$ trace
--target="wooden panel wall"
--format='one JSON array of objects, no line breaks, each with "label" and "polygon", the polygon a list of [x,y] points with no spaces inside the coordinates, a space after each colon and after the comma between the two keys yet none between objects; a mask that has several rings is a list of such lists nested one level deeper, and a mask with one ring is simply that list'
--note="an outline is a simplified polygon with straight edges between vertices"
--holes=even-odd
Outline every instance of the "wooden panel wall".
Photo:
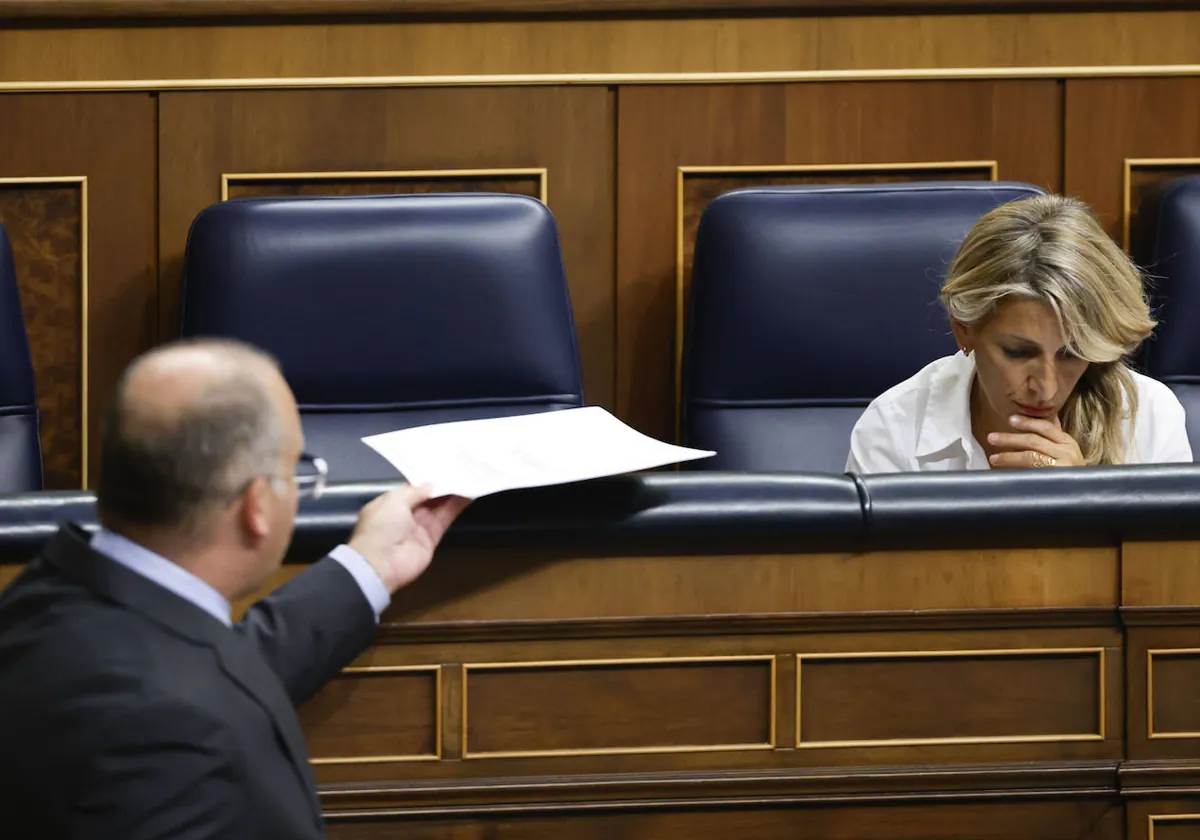
[{"label": "wooden panel wall", "polygon": [[[546,196],[559,221],[589,397],[652,435],[672,437],[676,412],[678,345],[695,229],[706,203],[725,190],[755,184],[986,178],[1026,181],[1079,196],[1095,205],[1113,235],[1123,241],[1143,190],[1162,178],[1200,172],[1200,121],[1200,68],[1196,75],[1176,78],[919,80],[689,85],[441,87],[43,95],[0,94],[0,115],[21,130],[0,133],[0,209],[15,239],[44,414],[44,439],[49,487],[77,486],[81,480],[85,401],[91,435],[118,370],[136,352],[177,331],[180,263],[189,223],[201,209],[225,196],[486,189]],[[84,310],[81,293],[87,267],[90,386],[82,389]],[[50,181],[15,183],[32,175]],[[87,194],[88,226],[81,224]]]},{"label": "wooden panel wall", "polygon": [[1073,79],[1066,82],[1065,155],[1065,190],[1088,201],[1101,216],[1110,234],[1125,244],[1128,238],[1130,211],[1136,211],[1140,194],[1157,179],[1200,173],[1200,81],[1198,77],[1158,79],[1137,78],[1093,80]]},{"label": "wooden panel wall", "polygon": [[0,25],[0,80],[18,82],[293,78],[542,74],[726,73],[891,70],[897,69],[1116,66],[1149,67],[1200,63],[1200,17],[1193,11],[1126,11],[1097,13],[873,14],[803,15],[793,8],[780,15],[643,16],[623,19],[616,14],[569,20],[533,16],[486,21],[346,22],[342,23],[212,20],[196,25],[170,21],[153,27],[119,21],[87,27]]},{"label": "wooden panel wall", "polygon": [[148,93],[116,94],[0,95],[0,221],[11,236],[35,370],[47,487],[58,489],[78,488],[84,479],[84,457],[118,376],[129,360],[156,341],[156,102]]}]

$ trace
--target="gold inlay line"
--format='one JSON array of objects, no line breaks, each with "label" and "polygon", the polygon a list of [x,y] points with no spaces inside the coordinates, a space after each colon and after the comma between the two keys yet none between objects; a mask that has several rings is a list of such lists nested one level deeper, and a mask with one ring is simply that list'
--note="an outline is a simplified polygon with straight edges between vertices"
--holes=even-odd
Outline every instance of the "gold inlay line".
[{"label": "gold inlay line", "polygon": [[1154,683],[1154,657],[1166,658],[1173,656],[1200,656],[1200,648],[1172,648],[1168,649],[1147,649],[1146,674],[1147,738],[1154,740],[1192,739],[1200,739],[1200,731],[1172,731],[1156,732],[1154,721],[1154,704],[1155,700]]},{"label": "gold inlay line", "polygon": [[584,85],[602,86],[617,85],[796,83],[840,81],[898,81],[992,79],[1099,78],[1200,76],[1200,64],[1158,65],[996,66],[946,68],[902,68],[709,72],[465,74],[418,75],[258,77],[18,81],[0,82],[0,92],[170,91],[408,87]]},{"label": "gold inlay line", "polygon": [[378,755],[326,757],[320,758],[310,757],[310,764],[317,766],[330,765],[355,765],[439,761],[442,757],[443,710],[442,703],[442,667],[438,665],[415,665],[411,666],[354,666],[343,668],[336,678],[357,675],[367,675],[371,676],[404,673],[433,673],[435,679],[434,698],[435,730],[435,752],[426,754]]},{"label": "gold inlay line", "polygon": [[[1034,648],[852,652],[796,654],[796,675],[795,746],[800,749],[918,746],[952,746],[1020,743],[1062,743],[1088,741],[1103,741],[1106,737],[1106,680],[1107,668],[1105,647],[1088,648]],[[959,658],[1083,655],[1088,654],[1098,656],[1098,732],[1042,735],[1028,735],[863,739],[805,742],[802,736],[802,666],[804,661]]]},{"label": "gold inlay line", "polygon": [[[765,655],[689,656],[677,657],[619,658],[582,660],[550,660],[507,662],[467,663],[462,664],[462,707],[461,739],[463,759],[532,758],[568,757],[611,755],[641,755],[774,750],[777,746],[777,656]],[[639,747],[618,747],[470,752],[468,745],[468,676],[471,671],[524,670],[571,668],[601,668],[619,666],[639,666],[724,663],[769,663],[769,741],[741,744],[682,745]]]},{"label": "gold inlay line", "polygon": [[1200,821],[1200,813],[1185,813],[1181,814],[1153,814],[1148,816],[1148,831],[1147,840],[1154,840],[1156,822],[1189,821]]},{"label": "gold inlay line", "polygon": [[1167,169],[1186,166],[1196,166],[1200,171],[1200,158],[1192,157],[1182,157],[1180,158],[1126,158],[1123,163],[1123,209],[1122,232],[1122,246],[1127,252],[1131,246],[1132,202],[1132,178],[1134,169]]}]

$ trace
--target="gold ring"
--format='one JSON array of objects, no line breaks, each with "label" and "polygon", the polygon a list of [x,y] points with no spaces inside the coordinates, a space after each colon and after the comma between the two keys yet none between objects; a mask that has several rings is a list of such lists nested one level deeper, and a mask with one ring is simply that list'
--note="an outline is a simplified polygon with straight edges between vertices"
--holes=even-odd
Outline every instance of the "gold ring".
[{"label": "gold ring", "polygon": [[1033,467],[1038,468],[1053,467],[1057,465],[1057,459],[1039,452],[1035,452],[1033,459]]}]

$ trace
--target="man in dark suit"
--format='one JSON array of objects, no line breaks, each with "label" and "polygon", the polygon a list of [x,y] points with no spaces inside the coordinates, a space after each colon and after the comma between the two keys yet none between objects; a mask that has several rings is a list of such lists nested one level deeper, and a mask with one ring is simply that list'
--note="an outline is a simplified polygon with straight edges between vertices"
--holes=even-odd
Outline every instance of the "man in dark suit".
[{"label": "man in dark suit", "polygon": [[367,646],[392,593],[422,574],[445,530],[466,504],[462,499],[429,500],[423,492],[406,486],[377,498],[363,509],[350,540],[251,608],[240,622],[232,623],[229,604],[261,590],[283,561],[301,494],[320,491],[321,463],[302,456],[303,437],[294,397],[271,359],[243,345],[212,341],[168,346],[141,357],[124,375],[102,433],[97,508],[101,529],[94,535],[66,524],[0,598],[0,816],[5,837],[190,840],[194,838],[319,838],[324,831],[296,708]]}]

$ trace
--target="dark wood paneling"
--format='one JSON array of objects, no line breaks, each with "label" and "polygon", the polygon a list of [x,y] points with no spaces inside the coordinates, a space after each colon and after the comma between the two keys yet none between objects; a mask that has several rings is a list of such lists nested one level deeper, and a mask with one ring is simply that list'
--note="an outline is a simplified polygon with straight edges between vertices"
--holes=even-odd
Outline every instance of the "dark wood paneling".
[{"label": "dark wood paneling", "polygon": [[[578,332],[587,395],[590,402],[611,406],[613,373],[613,168],[614,95],[604,88],[515,88],[344,90],[164,94],[161,98],[160,147],[162,179],[160,243],[163,262],[161,319],[164,336],[178,332],[179,273],[188,226],[199,211],[220,198],[221,174],[329,171],[468,170],[548,168],[548,202],[558,221]],[[528,192],[531,184],[522,176],[518,190]]]},{"label": "dark wood paneling", "polygon": [[1200,840],[1200,813],[1194,813],[1190,815],[1159,815],[1151,818],[1150,825],[1153,840]]},{"label": "dark wood paneling", "polygon": [[[1200,110],[1193,105],[1200,100],[1200,78],[1073,79],[1066,82],[1065,165],[1065,191],[1092,204],[1110,234],[1123,243],[1126,229],[1125,202],[1126,159],[1142,160],[1196,158],[1196,168],[1200,168]],[[1151,180],[1170,176],[1177,166],[1158,167],[1144,164],[1132,167],[1131,203]]]},{"label": "dark wood paneling", "polygon": [[674,400],[673,373],[676,318],[676,207],[677,169],[681,166],[720,165],[956,163],[966,161],[997,160],[1000,179],[1031,182],[1052,189],[1060,188],[1061,85],[1053,81],[971,82],[933,81],[788,85],[657,87],[621,88],[618,126],[617,405],[622,416],[646,433],[669,438],[673,434]]},{"label": "dark wood paneling", "polygon": [[81,482],[82,414],[84,227],[84,188],[82,183],[0,184],[0,219],[10,239],[35,374],[45,486],[56,489],[79,487]]},{"label": "dark wood paneling", "polygon": [[1200,837],[1200,799],[1156,799],[1129,802],[1127,811],[1127,840],[1195,840]]},{"label": "dark wood paneling", "polygon": [[1119,805],[1100,799],[971,804],[850,805],[814,808],[781,807],[763,803],[717,808],[553,814],[499,814],[490,817],[466,815],[423,820],[362,816],[346,821],[331,816],[327,832],[337,840],[381,840],[403,836],[407,840],[475,840],[482,837],[491,840],[611,840],[806,840],[1023,840],[1116,840],[1122,836],[1122,812]]},{"label": "dark wood paneling", "polygon": [[[87,205],[84,209],[80,184],[26,189],[0,185],[0,212],[14,236],[41,407],[47,485],[58,489],[78,487],[82,477],[82,352],[88,352],[87,394],[89,454],[94,467],[98,424],[119,374],[130,359],[151,345],[155,337],[157,280],[154,234],[155,188],[155,99],[145,94],[98,94],[90,95],[0,95],[0,126],[15,128],[0,132],[0,177],[87,178]],[[86,237],[89,293],[86,303],[88,347],[81,345],[83,301],[80,294]]]},{"label": "dark wood paneling", "polygon": [[[1200,707],[1196,700],[1196,677],[1200,667],[1195,655],[1172,653],[1200,649],[1200,628],[1194,618],[1191,626],[1137,626],[1128,628],[1126,646],[1126,690],[1128,698],[1128,711],[1126,731],[1128,758],[1139,761],[1181,759],[1194,759],[1200,746]],[[1151,724],[1157,737],[1149,737]],[[1153,706],[1153,722],[1149,713]]]},{"label": "dark wood paneling", "polygon": [[302,177],[294,180],[231,179],[228,188],[228,198],[286,196],[428,194],[450,192],[489,192],[525,195],[537,198],[541,195],[541,179],[537,176],[501,178],[481,176],[436,178],[425,176],[387,178],[361,177],[306,179]]},{"label": "dark wood paneling", "polygon": [[1151,697],[1152,709],[1153,734],[1168,736],[1191,735],[1194,743],[1200,743],[1200,693],[1195,690],[1200,684],[1200,651],[1191,648],[1189,653],[1170,649],[1162,649],[1151,654],[1148,661],[1149,677],[1153,690]]},{"label": "dark wood paneling", "polygon": [[813,747],[836,742],[878,742],[879,747],[890,741],[988,741],[1015,739],[1066,741],[1102,737],[1103,692],[1102,657],[1098,652],[1051,654],[1024,651],[1011,653],[979,655],[940,655],[934,652],[896,657],[801,658],[800,671],[800,745]]},{"label": "dark wood paneling", "polygon": [[436,758],[438,753],[438,713],[440,701],[436,668],[417,670],[377,668],[373,669],[350,669],[332,680],[298,711],[311,757],[317,761],[358,759],[382,763],[386,759]]},{"label": "dark wood paneling", "polygon": [[654,663],[621,662],[608,664],[567,663],[541,666],[466,669],[466,755],[607,751],[617,752],[768,745],[772,742],[772,659],[749,661],[664,662]]}]

